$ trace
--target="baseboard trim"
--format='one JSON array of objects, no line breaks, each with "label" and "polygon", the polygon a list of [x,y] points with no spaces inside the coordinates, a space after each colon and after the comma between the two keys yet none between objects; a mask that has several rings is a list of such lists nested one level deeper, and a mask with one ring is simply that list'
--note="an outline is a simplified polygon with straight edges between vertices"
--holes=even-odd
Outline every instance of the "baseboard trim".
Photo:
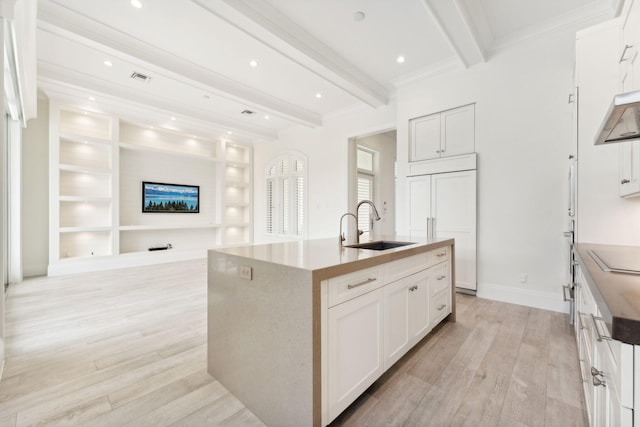
[{"label": "baseboard trim", "polygon": [[536,308],[563,313],[569,313],[569,303],[564,301],[560,286],[557,292],[548,292],[494,284],[478,283],[477,297]]},{"label": "baseboard trim", "polygon": [[144,266],[172,262],[202,259],[207,257],[207,250],[184,250],[156,251],[132,253],[114,256],[63,260],[48,266],[48,276],[54,276],[117,269]]}]

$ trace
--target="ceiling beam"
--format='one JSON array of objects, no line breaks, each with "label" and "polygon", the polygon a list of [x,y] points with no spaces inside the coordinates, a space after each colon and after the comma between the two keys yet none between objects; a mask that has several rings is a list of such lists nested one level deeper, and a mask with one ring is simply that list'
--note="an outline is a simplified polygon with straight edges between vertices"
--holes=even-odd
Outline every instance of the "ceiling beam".
[{"label": "ceiling beam", "polygon": [[[41,2],[39,9],[39,19],[43,22],[72,33],[86,40],[91,41],[167,71],[174,79],[196,87],[206,87],[208,91],[219,96],[235,101],[304,126],[315,127],[321,126],[322,122],[321,116],[300,106],[289,103],[238,82],[228,77],[172,54],[164,50],[123,33],[98,21],[77,13],[65,7],[48,2]],[[50,31],[54,30],[49,26]]]},{"label": "ceiling beam", "polygon": [[386,88],[345,58],[340,55],[270,4],[263,0],[191,0],[206,11],[215,15],[272,49],[276,51],[363,102],[375,108],[387,105],[389,98],[389,92]]},{"label": "ceiling beam", "polygon": [[486,61],[486,47],[484,47],[475,27],[472,16],[468,12],[464,3],[462,0],[423,0],[423,3],[438,25],[440,30],[449,42],[452,48],[462,63],[467,67]]}]

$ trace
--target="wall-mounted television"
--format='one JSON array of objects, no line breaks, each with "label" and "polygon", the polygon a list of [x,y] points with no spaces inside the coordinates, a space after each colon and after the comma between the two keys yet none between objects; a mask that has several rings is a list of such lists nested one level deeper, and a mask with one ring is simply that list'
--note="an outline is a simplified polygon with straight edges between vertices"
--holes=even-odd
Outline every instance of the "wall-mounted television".
[{"label": "wall-mounted television", "polygon": [[163,183],[142,181],[142,213],[199,213],[199,186],[189,185]]}]

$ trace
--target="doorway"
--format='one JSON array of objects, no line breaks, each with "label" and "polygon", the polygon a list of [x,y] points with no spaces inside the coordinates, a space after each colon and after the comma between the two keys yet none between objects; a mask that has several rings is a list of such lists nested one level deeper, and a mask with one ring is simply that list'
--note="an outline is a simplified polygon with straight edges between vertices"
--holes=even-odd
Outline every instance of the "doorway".
[{"label": "doorway", "polygon": [[395,189],[396,181],[396,130],[387,130],[376,133],[355,137],[349,139],[349,179],[348,202],[349,212],[355,213],[358,202],[368,197],[375,205],[381,217],[381,221],[374,221],[369,206],[365,204],[360,207],[359,214],[361,220],[357,227],[365,232],[361,237],[361,241],[365,241],[382,236],[391,236],[395,235],[396,211]]}]

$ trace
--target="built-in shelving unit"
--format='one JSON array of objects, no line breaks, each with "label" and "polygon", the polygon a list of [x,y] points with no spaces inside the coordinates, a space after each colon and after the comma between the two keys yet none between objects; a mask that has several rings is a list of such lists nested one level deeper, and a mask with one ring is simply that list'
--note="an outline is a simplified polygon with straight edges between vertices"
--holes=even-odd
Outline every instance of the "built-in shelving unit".
[{"label": "built-in shelving unit", "polygon": [[[99,114],[61,105],[53,101],[50,105],[50,258],[49,275],[194,258],[206,256],[206,250],[213,247],[251,243],[252,239],[252,146],[245,145],[153,127],[108,114]],[[200,186],[199,213],[142,213],[142,181]],[[163,251],[148,251],[152,248],[170,244],[172,249]]]},{"label": "built-in shelving unit", "polygon": [[231,245],[244,243],[252,240],[252,231],[251,227],[252,221],[252,193],[251,189],[252,175],[252,149],[248,146],[226,143],[224,147],[224,175],[223,180],[225,184],[223,224],[224,231],[223,238],[225,244]]}]

